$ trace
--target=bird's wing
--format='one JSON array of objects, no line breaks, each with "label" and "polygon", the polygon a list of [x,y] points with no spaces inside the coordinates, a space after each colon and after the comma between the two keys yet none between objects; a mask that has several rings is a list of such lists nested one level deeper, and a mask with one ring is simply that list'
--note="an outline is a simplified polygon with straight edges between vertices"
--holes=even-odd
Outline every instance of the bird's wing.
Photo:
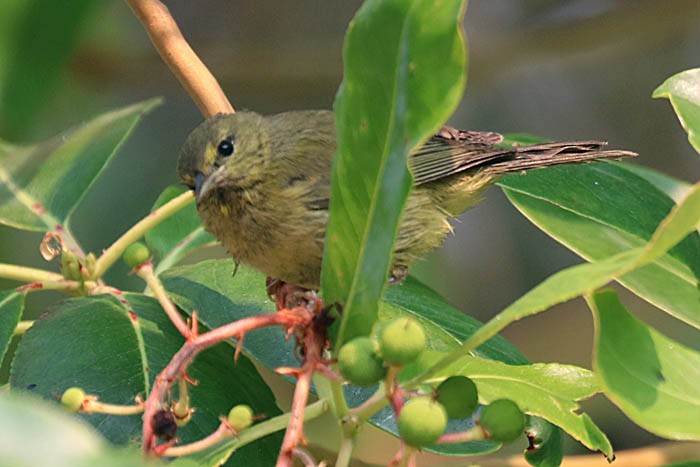
[{"label": "bird's wing", "polygon": [[637,155],[628,151],[602,149],[607,143],[596,141],[578,141],[546,143],[524,146],[497,146],[504,139],[499,133],[464,131],[445,127],[439,132],[409,157],[409,166],[413,172],[415,186],[427,183],[470,170],[481,169],[489,171],[494,176],[508,173],[560,164],[582,162],[608,158],[619,158]]}]

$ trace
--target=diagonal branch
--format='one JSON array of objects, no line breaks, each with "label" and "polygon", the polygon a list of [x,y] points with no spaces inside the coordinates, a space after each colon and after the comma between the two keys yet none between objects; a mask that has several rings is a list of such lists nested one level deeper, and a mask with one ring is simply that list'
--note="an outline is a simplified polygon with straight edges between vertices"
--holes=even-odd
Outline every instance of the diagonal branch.
[{"label": "diagonal branch", "polygon": [[203,115],[208,118],[218,113],[233,113],[234,109],[215,78],[188,44],[166,6],[160,0],[126,0],[129,5],[144,26],[155,48],[196,104]]}]

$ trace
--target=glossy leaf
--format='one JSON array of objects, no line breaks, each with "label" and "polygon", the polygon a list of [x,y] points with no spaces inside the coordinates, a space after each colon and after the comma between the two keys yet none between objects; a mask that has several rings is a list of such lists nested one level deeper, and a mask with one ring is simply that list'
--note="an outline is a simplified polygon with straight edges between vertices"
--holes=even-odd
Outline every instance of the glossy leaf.
[{"label": "glossy leaf", "polygon": [[[214,237],[204,230],[194,204],[192,203],[167,219],[148,232],[145,237],[147,243],[152,252],[156,253],[160,259],[156,268],[157,274],[171,267],[192,251],[202,246],[216,241]],[[152,209],[154,210],[186,191],[184,187],[170,186],[163,191],[156,201]]]},{"label": "glossy leaf", "polygon": [[[125,294],[119,297],[108,295],[68,300],[55,306],[29,329],[22,339],[13,362],[10,383],[15,388],[32,387],[34,392],[50,399],[72,386],[82,387],[87,393],[97,395],[102,401],[119,404],[131,404],[137,394],[145,395],[155,377],[182,345],[183,339],[168,320],[157,301],[139,294]],[[197,411],[190,423],[178,430],[177,437],[184,443],[200,439],[215,430],[219,424],[218,417],[226,414],[233,405],[246,402],[258,414],[273,416],[279,413],[272,394],[249,360],[242,358],[234,365],[232,347],[222,343],[200,354],[188,370],[188,375],[201,384],[190,387],[191,400]],[[124,443],[141,435],[141,416],[112,416],[93,414],[83,416],[113,442]],[[242,448],[233,458],[245,465],[271,465],[276,458],[282,436],[274,435],[256,443],[254,448]]]},{"label": "glossy leaf", "polygon": [[[569,167],[556,167],[505,177],[500,183],[509,199],[525,216],[555,239],[589,261],[598,261],[632,249],[644,247],[651,238],[660,222],[666,217],[674,206],[673,200],[647,180],[626,169],[623,164],[596,163]],[[624,275],[616,280],[632,291],[675,317],[695,326],[700,326],[700,293],[696,286],[700,268],[700,235],[693,233],[664,255],[642,268]]]},{"label": "glossy leaf", "polygon": [[118,450],[112,447],[90,426],[72,416],[56,404],[52,404],[27,394],[11,393],[0,398],[0,440],[0,457],[4,465],[26,466],[86,467],[98,465],[107,467],[128,466],[136,467],[154,465],[154,462],[146,462],[136,449]]},{"label": "glossy leaf", "polygon": [[331,188],[330,211],[322,273],[322,294],[327,303],[343,303],[344,309],[338,329],[336,346],[355,336],[368,334],[377,316],[377,304],[388,276],[392,246],[397,230],[401,209],[409,193],[411,178],[407,168],[407,154],[443,124],[457,106],[465,83],[466,52],[461,26],[464,1],[438,2],[423,0],[369,0],[363,4],[348,28],[344,48],[345,75],[335,102],[338,148],[334,161]]},{"label": "glossy leaf", "polygon": [[64,134],[31,146],[14,146],[0,141],[0,223],[24,230],[40,231],[59,230],[68,226],[70,216],[82,198],[144,113],[148,112],[158,104],[160,100],[152,99],[104,114]]},{"label": "glossy leaf", "polygon": [[0,363],[1,363],[8,348],[9,344],[17,325],[21,318],[24,307],[25,293],[21,293],[14,290],[0,292]]},{"label": "glossy leaf", "polygon": [[677,203],[681,202],[686,197],[693,185],[650,168],[634,164],[619,164],[618,166],[643,178],[653,185],[658,189],[666,194]]},{"label": "glossy leaf", "polygon": [[539,417],[529,417],[529,422],[526,429],[529,440],[529,447],[525,449],[524,456],[529,464],[536,467],[557,467],[561,465],[563,458],[563,434],[561,429],[552,425]]},{"label": "glossy leaf", "polygon": [[700,224],[700,184],[696,184],[682,203],[674,208],[671,212],[661,223],[649,242],[644,247],[628,250],[600,261],[570,267],[551,276],[521,297],[485,324],[463,342],[461,347],[451,352],[430,368],[415,377],[413,382],[417,383],[436,374],[468,354],[471,350],[499,332],[509,324],[525,317],[539,313],[556,304],[593,291],[603,286],[608,282],[647,265],[661,257],[665,252],[691,233],[696,234],[696,230]]},{"label": "glossy leaf", "polygon": [[687,133],[690,144],[700,153],[700,68],[683,71],[669,78],[653,92],[653,98],[665,97],[669,99],[683,127]]},{"label": "glossy leaf", "polygon": [[697,383],[700,379],[700,354],[665,336],[630,315],[621,303],[613,290],[603,290],[587,298],[595,317],[595,334],[594,369],[599,377],[606,396],[619,406],[626,415],[639,425],[657,435],[672,439],[700,439],[700,388]]}]

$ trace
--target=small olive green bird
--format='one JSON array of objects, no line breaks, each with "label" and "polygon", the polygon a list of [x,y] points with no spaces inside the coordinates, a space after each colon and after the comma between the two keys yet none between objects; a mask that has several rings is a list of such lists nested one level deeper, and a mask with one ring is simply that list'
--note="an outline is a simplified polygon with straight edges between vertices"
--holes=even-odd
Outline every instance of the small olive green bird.
[{"label": "small olive green bird", "polygon": [[[182,149],[178,164],[178,172],[183,182],[195,191],[197,207],[205,228],[220,240],[237,262],[251,266],[276,279],[310,289],[319,289],[321,267],[328,213],[332,159],[336,151],[335,115],[329,111],[293,111],[269,116],[248,112],[219,115],[205,121],[190,134]],[[409,156],[409,166],[413,174],[414,186],[404,210],[393,254],[392,279],[399,280],[406,276],[408,266],[439,245],[451,230],[449,220],[478,203],[481,192],[504,174],[566,163],[573,163],[636,155],[626,151],[601,149],[606,143],[594,141],[578,141],[504,147],[496,146],[504,139],[499,133],[466,131],[444,128]]]}]

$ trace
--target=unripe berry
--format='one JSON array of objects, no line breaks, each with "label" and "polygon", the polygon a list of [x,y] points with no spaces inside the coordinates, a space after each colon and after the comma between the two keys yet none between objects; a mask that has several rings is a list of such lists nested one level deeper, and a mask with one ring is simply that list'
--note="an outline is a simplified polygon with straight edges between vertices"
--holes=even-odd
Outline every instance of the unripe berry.
[{"label": "unripe berry", "polygon": [[398,424],[400,436],[407,444],[416,447],[421,447],[434,443],[444,432],[447,426],[447,415],[443,406],[429,397],[425,396],[421,396],[410,399],[402,408],[399,415]]},{"label": "unripe berry", "polygon": [[437,400],[444,406],[449,418],[465,418],[472,414],[478,403],[478,395],[476,386],[470,378],[460,375],[452,376],[444,380],[437,388]]},{"label": "unripe berry", "polygon": [[508,399],[500,399],[492,402],[483,409],[479,423],[488,433],[491,439],[498,442],[509,442],[514,440],[523,433],[525,425],[525,416],[516,403]]},{"label": "unripe berry", "polygon": [[85,391],[78,387],[71,387],[64,392],[61,398],[61,403],[65,408],[71,412],[78,412],[81,408],[85,399],[86,395]]},{"label": "unripe berry", "polygon": [[227,418],[230,425],[237,433],[252,425],[253,421],[253,410],[247,405],[241,404],[233,407],[230,411]]},{"label": "unripe berry", "polygon": [[148,261],[150,257],[150,253],[148,249],[144,244],[139,242],[135,242],[127,247],[123,254],[123,259],[126,264],[131,268],[135,268]]},{"label": "unripe berry", "polygon": [[422,325],[412,318],[405,317],[395,319],[386,325],[380,330],[379,337],[380,352],[385,361],[393,365],[404,365],[413,362],[425,348],[426,340],[425,332]]},{"label": "unripe berry", "polygon": [[382,359],[378,357],[374,349],[374,345],[372,341],[369,337],[357,337],[346,343],[342,346],[338,353],[338,367],[343,377],[347,380],[356,385],[363,386],[369,386],[379,381],[385,376],[386,372]]}]

